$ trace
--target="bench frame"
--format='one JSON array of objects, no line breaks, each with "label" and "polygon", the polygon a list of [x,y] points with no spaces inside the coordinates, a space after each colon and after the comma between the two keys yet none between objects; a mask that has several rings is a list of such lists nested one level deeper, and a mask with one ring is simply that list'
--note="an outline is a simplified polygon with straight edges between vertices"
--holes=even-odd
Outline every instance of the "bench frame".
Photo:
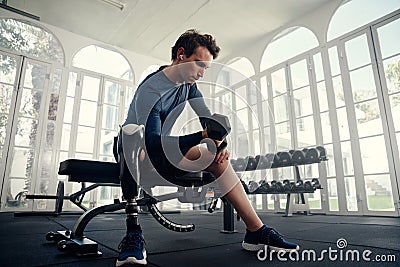
[{"label": "bench frame", "polygon": [[[210,182],[208,176],[204,176],[203,171],[197,174],[193,173],[187,175],[180,178],[180,181],[186,183],[184,189],[174,193],[154,197],[143,191],[143,197],[139,197],[139,189],[138,180],[140,183],[141,175],[139,172],[139,153],[144,147],[143,142],[144,130],[144,126],[137,126],[134,131],[130,133],[121,130],[116,140],[118,157],[117,163],[119,167],[118,174],[119,178],[127,176],[132,179],[135,179],[135,185],[136,197],[129,201],[129,205],[134,207],[135,212],[138,212],[137,207],[141,207],[145,206],[150,213],[161,225],[170,230],[178,232],[189,232],[195,229],[195,224],[188,224],[184,225],[170,221],[158,209],[156,204],[162,201],[178,198],[180,200],[189,199],[192,203],[193,199],[199,201],[204,200],[206,191],[203,186]],[[88,223],[95,217],[100,214],[117,211],[128,207],[128,202],[122,202],[116,201],[116,203],[97,207],[87,210],[80,217],[76,222],[72,230],[50,232],[46,234],[47,241],[55,241],[59,250],[66,252],[72,252],[79,256],[98,256],[102,254],[98,249],[98,244],[84,235],[84,231]],[[120,186],[114,179],[112,183],[97,183],[87,187],[83,184],[81,190],[75,193],[73,198],[69,197],[72,202],[85,211],[85,209],[81,202],[85,193],[99,186],[109,185],[110,186]],[[59,174],[69,175],[69,181],[75,181],[84,182],[84,175],[77,175],[75,169],[64,171],[59,171]],[[127,166],[125,159],[126,155],[132,155],[133,166]],[[124,139],[130,140],[129,143],[133,145],[125,148],[122,144]],[[194,187],[203,187],[201,192],[195,192]],[[93,161],[93,164],[101,164],[101,162]],[[78,164],[80,160],[75,160]],[[91,177],[92,179],[97,177]]]}]

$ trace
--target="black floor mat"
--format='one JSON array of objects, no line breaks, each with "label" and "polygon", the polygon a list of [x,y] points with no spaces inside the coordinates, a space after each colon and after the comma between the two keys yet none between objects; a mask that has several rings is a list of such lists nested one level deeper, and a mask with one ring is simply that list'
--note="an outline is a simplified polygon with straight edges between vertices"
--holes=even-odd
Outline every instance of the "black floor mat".
[{"label": "black floor mat", "polygon": [[[233,266],[323,266],[399,266],[400,258],[400,235],[398,218],[361,217],[329,216],[320,215],[284,217],[280,214],[259,213],[264,222],[277,230],[289,240],[300,244],[301,250],[298,255],[288,255],[268,257],[263,261],[257,258],[257,253],[242,250],[241,245],[245,231],[243,222],[234,222],[238,233],[230,234],[219,233],[223,226],[222,213],[217,212],[212,214],[201,211],[165,215],[170,219],[179,223],[195,223],[196,231],[189,233],[178,233],[167,230],[157,223],[150,215],[140,214],[140,220],[146,241],[149,267],[190,267],[205,266],[210,267]],[[111,214],[99,215],[89,223],[85,231],[85,235],[99,244],[99,250],[104,254],[100,257],[90,258],[81,258],[57,251],[55,244],[44,239],[47,232],[72,228],[79,216],[75,215],[68,215],[56,217],[15,217],[10,213],[0,213],[0,249],[0,266],[72,266],[115,266],[115,261],[118,255],[117,248],[125,233],[125,214]],[[362,257],[364,251],[370,251],[370,262],[365,261]],[[347,243],[346,247],[338,247],[337,243],[340,238],[342,243]],[[381,256],[386,262],[377,262],[377,256]],[[335,260],[328,257],[331,250],[331,257],[338,256]],[[350,258],[356,256],[356,252],[360,258]]]}]

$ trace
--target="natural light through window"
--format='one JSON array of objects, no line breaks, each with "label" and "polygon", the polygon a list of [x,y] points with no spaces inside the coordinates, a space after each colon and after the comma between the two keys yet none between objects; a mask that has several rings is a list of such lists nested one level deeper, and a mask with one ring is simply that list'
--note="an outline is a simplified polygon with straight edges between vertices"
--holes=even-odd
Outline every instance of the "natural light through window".
[{"label": "natural light through window", "polygon": [[95,45],[91,45],[81,49],[74,57],[72,65],[76,67],[89,70],[111,76],[132,81],[132,75],[127,75],[127,73],[131,73],[131,68],[128,62],[120,53],[107,49]]},{"label": "natural light through window", "polygon": [[340,6],[332,18],[327,33],[327,39],[328,41],[342,35],[383,16],[400,8],[400,0],[353,0],[347,2]]},{"label": "natural light through window", "polygon": [[283,31],[275,37],[272,41],[267,47],[262,58],[261,63],[261,70],[264,70],[287,60],[308,50],[318,46],[319,43],[316,37],[312,31],[306,28],[302,27],[293,27]]}]

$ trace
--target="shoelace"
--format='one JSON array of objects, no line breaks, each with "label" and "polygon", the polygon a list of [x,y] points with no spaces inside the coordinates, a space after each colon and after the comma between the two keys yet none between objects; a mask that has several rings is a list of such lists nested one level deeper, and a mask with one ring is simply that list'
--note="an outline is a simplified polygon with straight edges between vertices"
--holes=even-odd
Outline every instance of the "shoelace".
[{"label": "shoelace", "polygon": [[126,235],[120,243],[118,247],[118,248],[121,252],[122,248],[125,250],[126,250],[138,248],[145,243],[145,241],[142,235],[137,233],[130,233]]},{"label": "shoelace", "polygon": [[273,231],[277,236],[278,239],[283,240],[283,235],[282,235],[273,228],[269,227],[267,227],[263,229],[263,234],[265,234],[267,239],[267,250],[269,250],[270,242],[270,236]]}]

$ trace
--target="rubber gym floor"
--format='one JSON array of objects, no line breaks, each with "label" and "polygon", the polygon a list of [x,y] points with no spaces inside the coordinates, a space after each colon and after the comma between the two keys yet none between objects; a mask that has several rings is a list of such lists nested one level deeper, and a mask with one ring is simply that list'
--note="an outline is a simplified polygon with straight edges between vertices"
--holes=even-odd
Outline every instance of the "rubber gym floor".
[{"label": "rubber gym floor", "polygon": [[[258,213],[264,222],[275,228],[289,240],[300,244],[301,249],[298,253],[266,255],[242,250],[241,245],[245,230],[243,222],[234,221],[237,233],[231,234],[220,233],[223,219],[222,212],[217,212],[210,214],[205,211],[184,211],[177,214],[167,214],[166,217],[178,223],[193,223],[197,226],[194,232],[186,233],[178,233],[167,230],[156,222],[151,215],[143,214],[139,215],[147,246],[149,267],[189,267],[204,266],[211,267],[230,266],[337,266],[400,266],[400,218],[311,215],[295,215],[291,217],[283,217],[282,214]],[[104,214],[96,217],[88,225],[85,231],[85,235],[99,243],[99,248],[102,253],[101,257],[80,258],[76,256],[59,252],[54,243],[46,241],[45,236],[47,232],[72,228],[79,215],[37,216],[15,217],[13,213],[0,213],[0,266],[8,266],[115,266],[118,245],[125,232],[125,215],[121,213]]]}]

